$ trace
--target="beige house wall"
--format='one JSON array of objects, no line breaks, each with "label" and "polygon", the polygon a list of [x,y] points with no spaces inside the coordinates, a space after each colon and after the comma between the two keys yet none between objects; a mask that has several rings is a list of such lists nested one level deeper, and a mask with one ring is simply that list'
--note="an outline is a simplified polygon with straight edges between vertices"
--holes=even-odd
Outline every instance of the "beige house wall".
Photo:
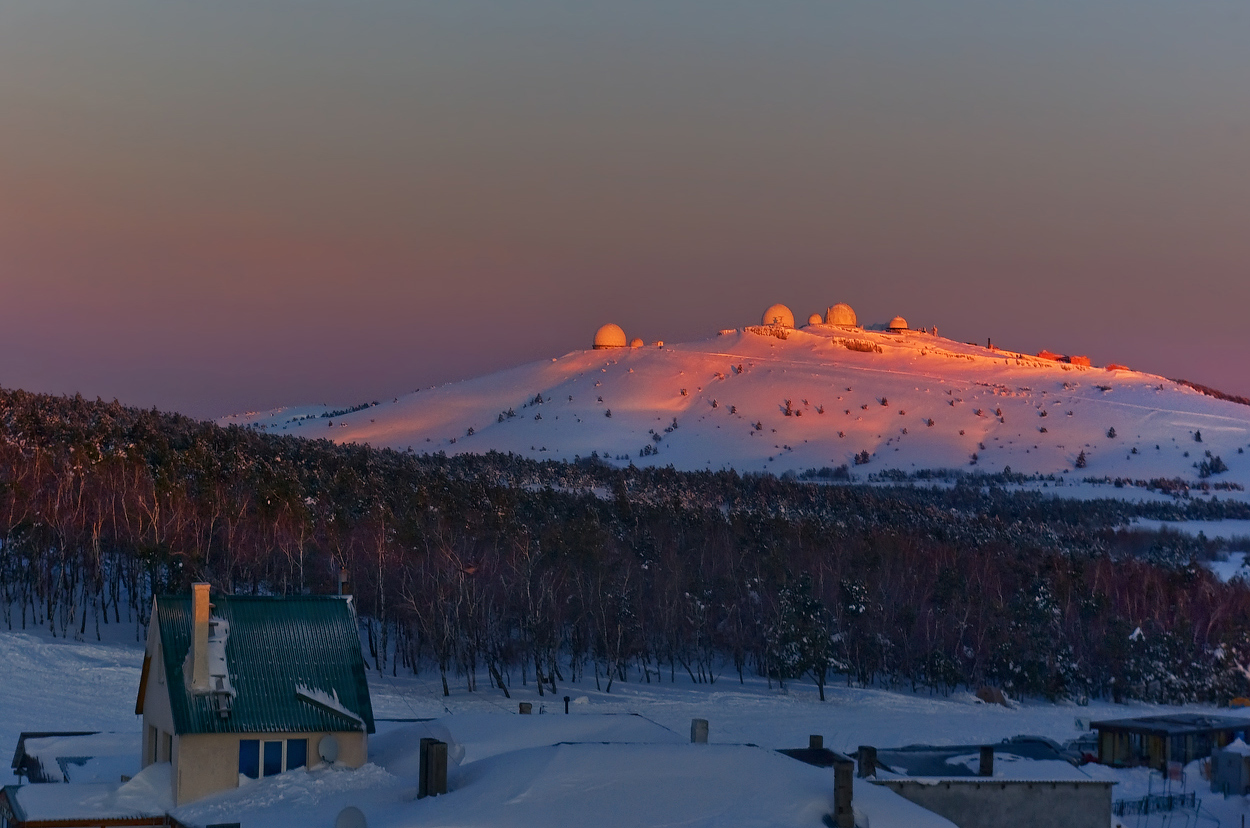
[{"label": "beige house wall", "polygon": [[338,742],[339,754],[335,764],[355,768],[367,763],[367,734],[362,732],[328,732],[301,733],[278,733],[185,734],[175,737],[172,773],[175,804],[181,805],[219,791],[236,788],[238,783],[239,742],[244,739],[275,740],[308,739],[308,765],[314,767],[319,765],[318,744],[324,736],[333,735]]},{"label": "beige house wall", "polygon": [[173,735],[174,727],[159,634],[159,627],[154,617],[150,625],[145,657],[149,658],[149,673],[143,701],[143,734],[141,768],[158,761],[169,761],[171,757],[162,755],[161,745],[165,736],[160,735],[155,740],[151,738],[151,728],[156,728],[159,734]]}]

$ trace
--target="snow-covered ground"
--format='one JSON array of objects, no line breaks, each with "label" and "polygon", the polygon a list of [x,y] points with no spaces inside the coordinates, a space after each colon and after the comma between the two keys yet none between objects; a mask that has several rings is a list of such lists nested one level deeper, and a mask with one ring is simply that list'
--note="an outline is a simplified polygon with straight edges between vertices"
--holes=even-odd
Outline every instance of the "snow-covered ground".
[{"label": "snow-covered ground", "polygon": [[[606,825],[672,824],[734,826],[781,824],[817,826],[831,804],[831,774],[773,753],[774,748],[807,746],[809,734],[823,734],[827,746],[852,753],[859,744],[887,748],[915,744],[985,744],[1025,733],[1063,741],[1081,734],[1076,722],[1174,711],[1178,708],[1096,701],[1086,706],[1026,701],[1009,708],[983,704],[966,692],[947,697],[834,685],[823,704],[810,684],[794,683],[783,691],[755,677],[742,683],[730,672],[711,685],[694,685],[678,676],[675,683],[616,682],[610,694],[596,690],[593,681],[562,685],[557,696],[539,696],[534,685],[513,687],[511,700],[482,683],[475,693],[453,685],[452,696],[444,698],[436,674],[414,676],[369,674],[374,710],[380,719],[434,719],[429,722],[382,721],[371,743],[371,764],[360,770],[295,771],[182,807],[176,815],[194,824],[241,820],[247,826],[326,825],[347,804],[361,808],[372,826],[479,825],[548,826],[594,822]],[[131,737],[138,754],[140,722],[133,712],[143,652],[131,629],[109,629],[114,639],[102,644],[55,640],[42,631],[0,633],[0,656],[6,665],[0,703],[0,742],[13,746],[21,730],[100,729]],[[861,783],[856,786],[856,805],[874,826],[949,825],[914,809],[890,793]],[[416,742],[426,734],[449,742],[449,796],[416,801]],[[1086,766],[1078,773],[1118,782],[1115,799],[1139,797],[1165,786],[1157,773]],[[1189,767],[1186,785],[1225,826],[1250,813],[1246,798],[1210,795],[1195,766]],[[144,792],[160,785],[150,768],[121,790],[83,786],[81,801],[142,806]],[[687,743],[691,718],[710,720],[709,748]],[[1030,774],[1020,763],[1002,761],[995,768],[1005,778]],[[532,702],[535,715],[516,716],[519,701]],[[1124,826],[1158,824],[1154,823],[1127,817]],[[1250,711],[1223,710],[1218,714],[1250,716]],[[62,801],[44,794],[48,809]],[[562,697],[571,696],[567,717]],[[1195,705],[1187,711],[1216,711]]]},{"label": "snow-covered ground", "polygon": [[[1250,485],[1250,407],[1216,399],[1161,377],[1135,371],[1075,365],[953,341],[924,332],[893,333],[817,325],[789,331],[786,339],[740,329],[700,342],[573,353],[478,378],[424,390],[346,414],[318,406],[232,416],[220,420],[268,431],[423,452],[511,452],[538,459],[569,459],[594,453],[618,463],[780,473],[847,464],[859,479],[884,470],[957,469],[1059,476],[1064,486],[1047,485],[1048,492],[1080,497],[1092,494],[1083,478],[1180,478],[1195,483],[1208,451],[1229,467],[1206,482]],[[1144,489],[1092,488],[1100,496],[1145,496]],[[1247,499],[1246,491],[1218,491],[1219,496]],[[866,450],[871,461],[856,467],[855,456]],[[1075,466],[1084,451],[1086,468]]]}]

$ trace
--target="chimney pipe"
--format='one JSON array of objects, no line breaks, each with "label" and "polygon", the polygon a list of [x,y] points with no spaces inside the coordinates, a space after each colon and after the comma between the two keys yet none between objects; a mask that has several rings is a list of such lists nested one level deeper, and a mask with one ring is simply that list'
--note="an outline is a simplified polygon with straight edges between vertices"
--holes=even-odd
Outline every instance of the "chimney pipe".
[{"label": "chimney pipe", "polygon": [[979,776],[993,777],[994,753],[994,747],[992,746],[981,746],[980,751]]},{"label": "chimney pipe", "polygon": [[196,692],[208,692],[211,688],[209,675],[208,654],[209,625],[211,612],[210,595],[210,583],[194,583],[192,587],[192,606],[193,624],[191,646],[191,691]]},{"label": "chimney pipe", "polygon": [[823,735],[813,734],[809,736],[809,749],[823,749]]},{"label": "chimney pipe", "polygon": [[834,812],[832,816],[832,822],[835,828],[855,828],[855,822],[853,806],[853,791],[855,764],[849,757],[837,754],[834,761]]},{"label": "chimney pipe", "polygon": [[875,747],[871,746],[859,746],[858,751],[858,776],[861,778],[873,777],[876,775],[877,763],[877,751]]}]

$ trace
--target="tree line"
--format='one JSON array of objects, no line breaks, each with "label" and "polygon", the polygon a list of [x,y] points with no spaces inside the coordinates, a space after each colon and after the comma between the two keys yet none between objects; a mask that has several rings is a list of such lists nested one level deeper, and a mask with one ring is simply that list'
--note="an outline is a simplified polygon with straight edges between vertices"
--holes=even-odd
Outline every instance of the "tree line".
[{"label": "tree line", "polygon": [[346,572],[360,612],[372,670],[435,670],[446,693],[455,682],[476,691],[479,675],[506,693],[519,682],[555,694],[563,683],[593,681],[609,692],[619,680],[711,682],[759,674],[782,683],[810,679],[821,691],[832,681],[930,690],[939,694],[989,683],[1017,693],[1080,700],[1096,697],[1223,701],[1248,691],[1245,665],[1250,664],[1250,592],[1242,582],[1220,583],[1199,562],[1220,544],[1176,534],[1123,530],[1131,517],[1250,517],[1246,503],[1213,500],[1166,503],[1064,500],[1007,490],[993,478],[965,477],[936,487],[808,482],[771,476],[613,466],[594,456],[569,463],[537,462],[510,455],[423,455],[273,435],[99,401],[0,390],[0,597],[9,629],[41,625],[62,636],[99,636],[103,624],[131,625],[142,638],[153,594],[183,591],[196,579],[243,593],[333,592]]}]

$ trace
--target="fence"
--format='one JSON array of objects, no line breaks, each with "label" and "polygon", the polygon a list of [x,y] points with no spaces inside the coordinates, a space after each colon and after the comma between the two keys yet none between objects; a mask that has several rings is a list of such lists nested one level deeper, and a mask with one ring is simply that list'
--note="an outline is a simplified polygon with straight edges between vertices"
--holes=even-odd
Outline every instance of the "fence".
[{"label": "fence", "polygon": [[1138,815],[1172,811],[1183,808],[1197,808],[1198,804],[1195,791],[1185,794],[1157,795],[1149,795],[1140,799],[1120,800],[1113,802],[1112,808],[1113,814],[1117,816]]}]

